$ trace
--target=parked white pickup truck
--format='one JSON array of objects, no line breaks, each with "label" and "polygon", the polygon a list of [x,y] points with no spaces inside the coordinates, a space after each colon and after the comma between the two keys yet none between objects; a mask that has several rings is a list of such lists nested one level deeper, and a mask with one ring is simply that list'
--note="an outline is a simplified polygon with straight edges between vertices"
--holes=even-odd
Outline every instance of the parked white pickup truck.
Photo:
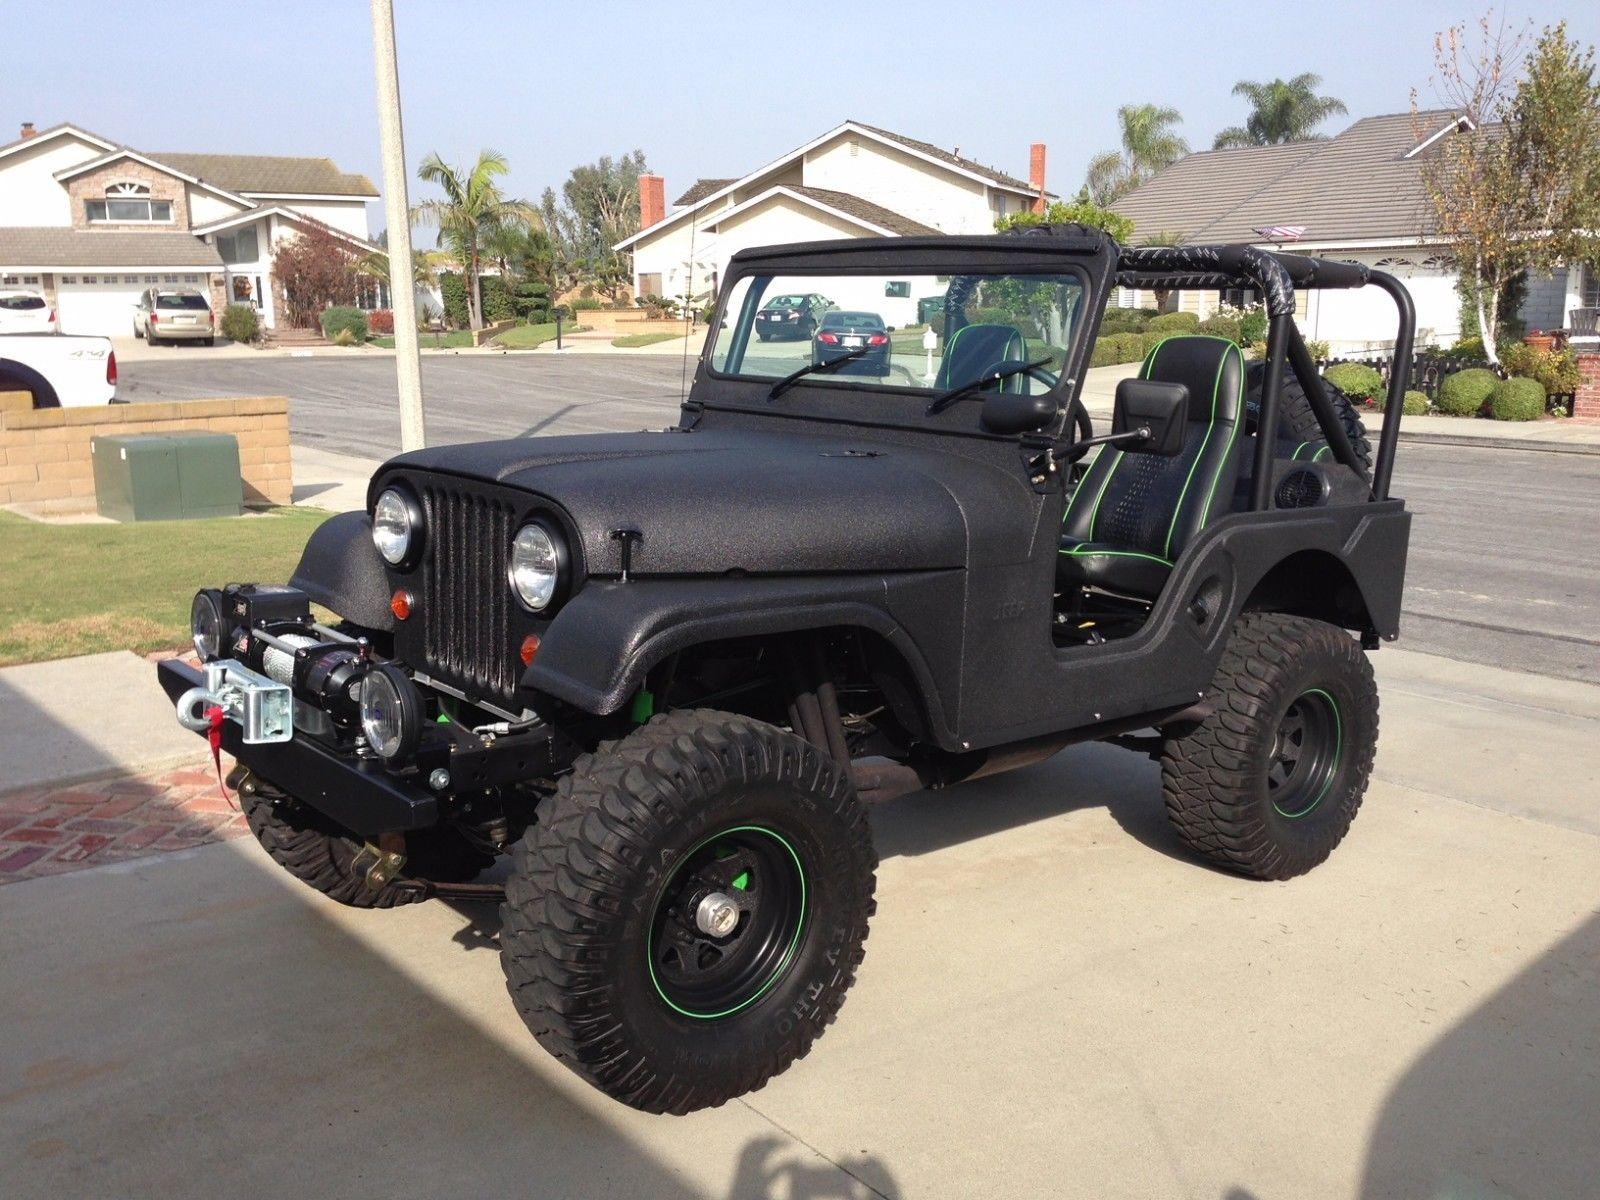
[{"label": "parked white pickup truck", "polygon": [[117,364],[110,340],[104,337],[51,334],[0,334],[0,392],[22,390],[33,393],[35,408],[106,405],[114,401],[117,381]]}]

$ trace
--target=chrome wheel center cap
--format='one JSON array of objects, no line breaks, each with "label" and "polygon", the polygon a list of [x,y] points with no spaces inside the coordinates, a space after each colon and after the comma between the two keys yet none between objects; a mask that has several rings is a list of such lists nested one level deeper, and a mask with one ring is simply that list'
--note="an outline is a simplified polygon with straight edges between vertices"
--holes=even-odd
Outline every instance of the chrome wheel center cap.
[{"label": "chrome wheel center cap", "polygon": [[713,892],[702,899],[696,907],[695,918],[697,927],[702,933],[716,937],[723,937],[732,932],[738,922],[739,910],[734,901],[724,893]]}]

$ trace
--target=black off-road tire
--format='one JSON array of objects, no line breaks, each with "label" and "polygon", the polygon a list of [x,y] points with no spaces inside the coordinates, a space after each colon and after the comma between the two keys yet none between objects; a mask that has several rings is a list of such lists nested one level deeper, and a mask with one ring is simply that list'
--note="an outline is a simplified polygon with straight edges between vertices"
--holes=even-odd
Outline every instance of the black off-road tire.
[{"label": "black off-road tire", "polygon": [[427,891],[415,882],[425,880],[442,883],[468,882],[493,864],[493,856],[472,846],[456,830],[446,827],[406,834],[406,860],[400,877],[375,890],[350,870],[362,847],[361,839],[240,768],[230,774],[228,784],[235,791],[251,830],[272,859],[298,879],[335,900],[358,908],[389,908],[427,898]]},{"label": "black off-road tire", "polygon": [[[1272,613],[1247,613],[1236,623],[1207,697],[1215,711],[1202,722],[1165,742],[1160,762],[1167,813],[1181,840],[1196,853],[1220,867],[1259,879],[1286,879],[1303,873],[1324,861],[1345,836],[1362,801],[1371,771],[1378,730],[1378,697],[1371,667],[1359,643],[1343,630],[1321,621]],[[1268,776],[1284,772],[1282,754],[1290,753],[1296,712],[1304,730],[1320,725],[1333,735],[1331,754],[1305,752],[1306,766],[1295,768],[1304,791],[1294,793],[1295,773],[1271,783]]]},{"label": "black off-road tire", "polygon": [[[1287,444],[1286,455],[1303,443],[1309,442],[1320,447],[1325,441],[1322,430],[1303,388],[1293,374],[1286,369],[1280,394],[1278,435],[1277,440],[1280,446]],[[1341,389],[1324,379],[1323,383],[1359,461],[1370,472],[1373,457],[1371,441],[1357,406]],[[1253,363],[1247,373],[1246,408],[1249,422],[1253,425],[1258,413],[1265,363]]]},{"label": "black off-road tire", "polygon": [[[510,994],[527,1025],[544,1047],[572,1070],[617,1100],[644,1111],[682,1113],[718,1105],[760,1087],[801,1057],[836,1016],[861,961],[874,899],[876,861],[865,811],[841,765],[799,737],[753,719],[710,710],[684,710],[657,716],[631,734],[579,760],[514,851],[502,912],[501,955]],[[779,835],[802,878],[799,925],[770,978],[735,1010],[694,1015],[676,1005],[655,972],[656,935],[675,886],[703,848],[747,828]]]}]

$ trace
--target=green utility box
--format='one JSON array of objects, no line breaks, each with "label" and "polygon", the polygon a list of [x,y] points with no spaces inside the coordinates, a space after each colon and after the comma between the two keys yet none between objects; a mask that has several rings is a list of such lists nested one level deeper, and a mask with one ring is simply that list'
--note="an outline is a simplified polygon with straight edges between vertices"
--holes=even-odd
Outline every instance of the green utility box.
[{"label": "green utility box", "polygon": [[91,443],[98,513],[120,521],[185,519],[240,515],[244,503],[237,438],[227,433],[186,432],[170,434],[94,436]]}]

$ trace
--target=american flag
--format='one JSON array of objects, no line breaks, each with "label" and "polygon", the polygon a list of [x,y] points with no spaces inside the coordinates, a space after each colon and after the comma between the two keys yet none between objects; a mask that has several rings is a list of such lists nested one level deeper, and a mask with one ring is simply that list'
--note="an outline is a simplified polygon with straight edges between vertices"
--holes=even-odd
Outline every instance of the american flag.
[{"label": "american flag", "polygon": [[1253,230],[1267,240],[1277,242],[1290,242],[1299,240],[1306,231],[1306,227],[1294,225],[1274,225]]}]

